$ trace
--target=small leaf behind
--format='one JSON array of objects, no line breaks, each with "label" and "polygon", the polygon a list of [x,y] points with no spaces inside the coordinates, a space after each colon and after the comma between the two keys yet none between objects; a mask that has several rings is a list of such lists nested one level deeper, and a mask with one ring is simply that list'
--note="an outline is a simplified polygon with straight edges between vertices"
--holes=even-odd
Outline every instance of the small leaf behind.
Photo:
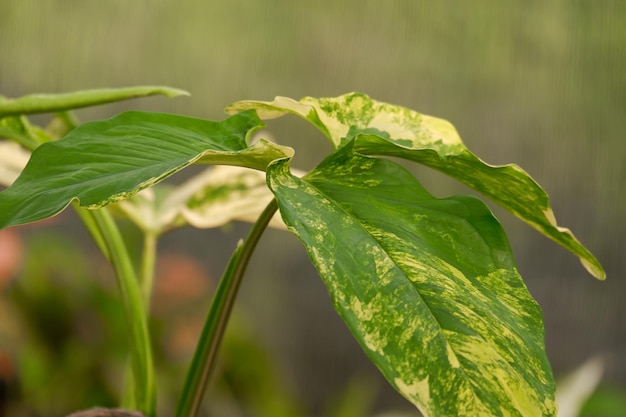
[{"label": "small leaf behind", "polygon": [[[188,224],[197,228],[209,228],[222,226],[233,221],[255,222],[263,210],[274,196],[267,187],[265,172],[234,166],[213,166],[195,175],[181,184],[174,187],[167,184],[159,184],[143,190],[130,198],[110,206],[120,211],[140,228],[159,234]],[[272,227],[285,229],[285,225],[277,214],[270,223]]]}]

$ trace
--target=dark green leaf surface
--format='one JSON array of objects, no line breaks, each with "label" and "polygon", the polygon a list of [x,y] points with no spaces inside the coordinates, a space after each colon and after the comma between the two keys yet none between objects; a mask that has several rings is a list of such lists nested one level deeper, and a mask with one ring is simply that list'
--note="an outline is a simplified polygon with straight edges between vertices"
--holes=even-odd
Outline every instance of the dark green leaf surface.
[{"label": "dark green leaf surface", "polygon": [[72,200],[77,199],[83,207],[96,208],[109,203],[125,199],[143,189],[153,185],[193,163],[222,164],[236,165],[263,170],[271,160],[293,154],[293,150],[261,140],[249,147],[246,136],[263,125],[253,112],[244,112],[220,122],[214,122],[175,115],[139,112],[127,112],[108,120],[87,123],[75,129],[63,139],[45,144],[36,149],[21,175],[10,188],[0,193],[0,228],[36,221],[55,215],[65,208]]},{"label": "dark green leaf surface", "polygon": [[365,351],[389,381],[426,416],[555,416],[554,383],[544,349],[543,328],[540,309],[530,295],[516,269],[507,240],[500,225],[481,201],[472,197],[434,198],[405,170],[391,161],[352,154],[351,143],[334,154],[302,180],[289,174],[287,158],[268,167],[268,183],[275,194],[285,223],[302,241],[329,290],[333,303]]},{"label": "dark green leaf surface", "polygon": [[569,230],[558,226],[545,191],[524,171],[516,165],[494,166],[486,164],[467,149],[452,125],[445,120],[420,114],[407,108],[376,101],[363,94],[353,93],[334,98],[304,98],[298,102],[284,97],[278,97],[272,102],[246,101],[235,103],[226,110],[230,112],[255,109],[262,119],[274,118],[289,113],[304,118],[320,129],[337,148],[349,139],[359,136],[354,148],[364,154],[388,155],[412,160],[438,170],[464,183],[485,195],[539,231],[578,256],[585,268],[596,278],[605,279],[605,273],[599,262],[575,237]]}]

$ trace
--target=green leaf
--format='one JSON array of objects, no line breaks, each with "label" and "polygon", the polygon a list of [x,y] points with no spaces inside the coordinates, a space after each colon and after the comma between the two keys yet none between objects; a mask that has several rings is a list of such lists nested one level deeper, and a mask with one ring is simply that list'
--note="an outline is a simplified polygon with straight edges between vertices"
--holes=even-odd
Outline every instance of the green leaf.
[{"label": "green leaf", "polygon": [[418,407],[425,416],[555,416],[554,382],[545,351],[541,311],[530,295],[517,271],[504,231],[483,202],[473,197],[434,198],[404,168],[388,160],[354,154],[352,141],[330,156],[317,168],[301,179],[289,174],[288,159],[278,160],[268,168],[268,184],[276,196],[281,214],[288,227],[304,244],[329,291],[333,304],[367,354],[394,387]]},{"label": "green leaf", "polygon": [[168,97],[172,97],[190,94],[185,91],[168,87],[152,86],[139,86],[114,89],[101,89],[87,90],[61,94],[37,94],[29,95],[14,99],[9,99],[0,97],[0,118],[12,115],[46,113],[55,112],[110,103],[112,102],[154,95],[164,95]]},{"label": "green leaf", "polygon": [[376,101],[363,94],[352,93],[335,98],[304,98],[298,102],[288,98],[278,97],[272,102],[246,101],[235,103],[227,108],[227,112],[255,109],[262,119],[278,117],[287,113],[295,114],[309,121],[323,132],[336,147],[349,140],[358,136],[355,147],[360,153],[372,155],[385,155],[403,158],[420,163],[440,171],[462,182],[485,195],[545,235],[575,254],[591,275],[602,280],[606,275],[599,262],[576,238],[570,230],[558,226],[546,192],[524,171],[516,165],[495,166],[486,164],[467,149],[452,125],[445,120],[421,114],[406,108]]},{"label": "green leaf", "polygon": [[253,112],[244,112],[220,122],[215,122],[168,114],[137,112],[127,112],[108,120],[86,123],[70,132],[64,139],[43,144],[34,151],[29,162],[20,176],[10,188],[0,193],[0,228],[36,221],[55,215],[65,208],[73,200],[78,200],[83,207],[96,208],[128,198],[141,190],[159,182],[193,163],[235,165],[264,170],[269,162],[277,158],[292,155],[292,149],[273,144],[262,139],[252,145],[247,144],[247,136],[263,125]]}]

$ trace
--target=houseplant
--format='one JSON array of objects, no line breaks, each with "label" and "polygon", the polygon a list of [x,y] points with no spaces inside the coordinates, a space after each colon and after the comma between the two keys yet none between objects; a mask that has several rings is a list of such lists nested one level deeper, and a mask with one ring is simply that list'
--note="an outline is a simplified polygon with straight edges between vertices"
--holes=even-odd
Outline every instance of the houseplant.
[{"label": "houseplant", "polygon": [[[464,195],[438,199],[429,194],[413,175],[388,157],[401,158],[436,169],[472,187],[575,254],[593,276],[604,280],[604,270],[592,254],[566,229],[558,227],[545,192],[519,166],[489,166],[465,148],[454,128],[446,121],[353,93],[334,98],[294,100],[278,96],[273,102],[243,101],[228,106],[229,118],[216,122],[162,113],[126,112],[111,119],[75,125],[67,110],[132,97],[155,94],[178,95],[182,91],[157,87],[89,91],[57,96],[33,96],[0,101],[0,134],[34,153],[14,185],[0,193],[0,228],[38,221],[55,215],[71,204],[115,270],[126,316],[130,347],[131,375],[124,406],[154,416],[157,398],[147,320],[157,238],[167,230],[201,218],[212,205],[252,195],[254,199],[225,220],[256,212],[258,216],[248,236],[236,247],[216,292],[175,414],[180,417],[197,414],[245,268],[262,233],[278,210],[289,231],[299,237],[328,289],[334,306],[370,359],[393,386],[426,416],[475,416],[480,415],[555,416],[554,379],[545,353],[541,312],[519,276],[505,233],[482,200]],[[293,114],[315,125],[333,146],[333,151],[315,168],[303,175],[294,175],[289,166],[295,150],[264,140],[252,141],[253,134],[263,126],[262,120]],[[249,170],[231,172],[219,193],[199,179],[195,188],[161,189],[159,182],[193,164],[238,166]],[[144,233],[145,250],[135,269],[112,212],[133,220]],[[39,112],[61,112],[55,120],[62,140],[30,125],[24,115]]]}]

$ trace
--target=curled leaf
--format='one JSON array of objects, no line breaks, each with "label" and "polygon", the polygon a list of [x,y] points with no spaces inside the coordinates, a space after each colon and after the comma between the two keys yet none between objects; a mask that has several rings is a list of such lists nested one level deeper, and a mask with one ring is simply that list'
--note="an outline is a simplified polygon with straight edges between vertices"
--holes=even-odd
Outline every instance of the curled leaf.
[{"label": "curled leaf", "polygon": [[484,162],[466,148],[454,127],[445,120],[421,114],[407,108],[374,100],[363,94],[352,93],[333,98],[316,98],[306,97],[299,101],[279,96],[273,102],[251,101],[236,102],[227,108],[227,112],[240,111],[250,109],[256,110],[261,118],[275,118],[287,113],[297,115],[307,120],[319,129],[337,147],[356,137],[355,150],[363,154],[392,156],[407,159],[431,167],[460,181],[488,197],[522,220],[576,255],[590,274],[599,279],[604,279],[606,275],[600,263],[587,248],[580,243],[569,229],[558,226],[546,192],[523,170],[515,165],[493,166]]},{"label": "curled leaf", "polygon": [[61,94],[37,94],[29,95],[14,99],[0,98],[0,118],[12,115],[46,113],[56,112],[104,104],[124,100],[154,95],[164,95],[167,97],[173,97],[183,95],[190,95],[185,91],[168,87],[152,86],[139,86],[137,87],[131,87],[112,89],[101,89],[87,90]]}]

